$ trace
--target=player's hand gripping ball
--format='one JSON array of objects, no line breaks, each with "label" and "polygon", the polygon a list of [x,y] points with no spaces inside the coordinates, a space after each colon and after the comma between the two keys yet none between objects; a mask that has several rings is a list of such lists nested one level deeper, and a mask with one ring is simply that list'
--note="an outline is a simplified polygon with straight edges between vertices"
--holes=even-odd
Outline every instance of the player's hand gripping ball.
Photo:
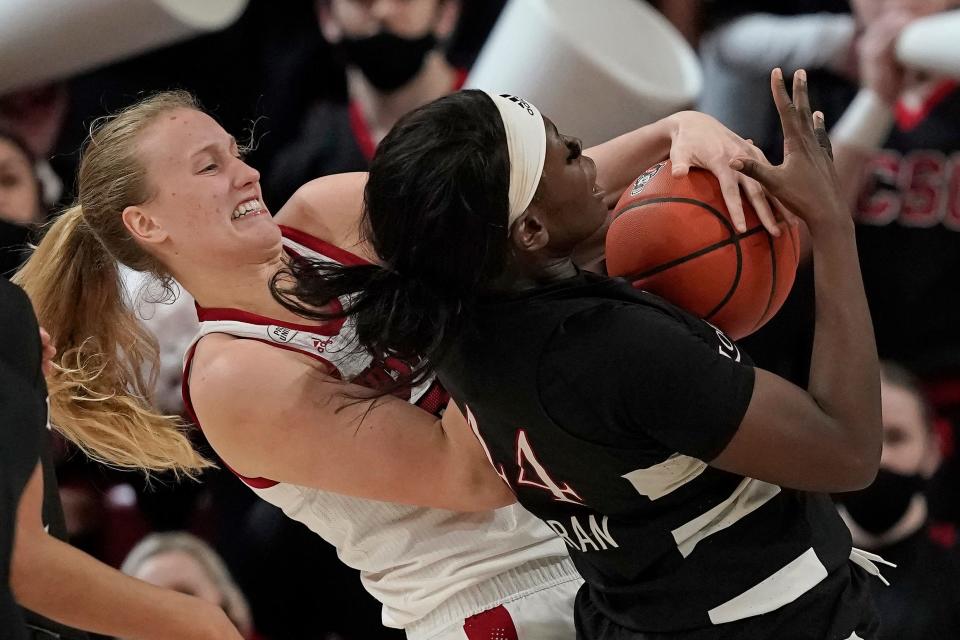
[{"label": "player's hand gripping ball", "polygon": [[608,275],[626,277],[637,287],[658,295],[715,325],[734,339],[742,338],[756,331],[773,317],[782,306],[794,282],[799,256],[799,233],[797,227],[781,220],[779,224],[783,232],[778,239],[767,233],[747,199],[743,202],[747,232],[737,233],[725,206],[718,180],[706,170],[692,169],[686,177],[673,178],[668,160],[647,170],[630,185],[616,205],[615,216],[606,236],[606,258]]}]

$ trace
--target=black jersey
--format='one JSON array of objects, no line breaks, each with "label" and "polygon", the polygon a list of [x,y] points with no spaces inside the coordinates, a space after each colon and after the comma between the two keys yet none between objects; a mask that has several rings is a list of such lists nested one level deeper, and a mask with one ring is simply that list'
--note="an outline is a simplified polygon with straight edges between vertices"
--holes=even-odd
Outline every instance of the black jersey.
[{"label": "black jersey", "polygon": [[18,287],[0,277],[0,322],[5,338],[0,349],[0,477],[1,509],[0,516],[0,638],[19,638],[17,627],[31,631],[30,637],[55,637],[77,640],[88,638],[85,633],[59,624],[26,609],[13,611],[13,601],[5,590],[8,584],[7,573],[19,498],[27,479],[38,463],[42,464],[44,483],[42,520],[50,534],[64,541],[67,535],[54,472],[47,422],[46,386],[41,370],[41,346],[37,322],[26,294]]},{"label": "black jersey", "polygon": [[854,606],[839,606],[845,597],[861,603],[867,588],[852,580],[847,561],[851,550],[850,536],[827,496],[798,492],[715,469],[704,464],[722,451],[737,430],[752,395],[755,374],[748,356],[719,330],[654,296],[634,289],[624,281],[583,274],[564,282],[482,303],[474,326],[441,364],[440,375],[485,446],[497,472],[516,491],[521,504],[548,523],[568,545],[572,557],[587,583],[577,603],[578,622],[584,637],[652,638],[659,633],[690,631],[692,637],[748,637],[728,634],[748,625],[752,638],[768,637],[756,621],[775,618],[785,605],[803,600],[820,609],[797,638],[827,638],[839,627],[849,637],[862,613]]},{"label": "black jersey", "polygon": [[922,371],[960,371],[960,301],[957,285],[960,280],[960,87],[949,80],[932,89],[924,102],[911,112],[902,102],[897,110],[897,125],[881,152],[876,154],[869,165],[870,176],[857,210],[857,240],[865,286],[872,313],[880,356],[910,364]]},{"label": "black jersey", "polygon": [[37,388],[44,383],[39,375],[39,339],[35,322],[26,293],[0,277],[0,322],[5,338],[0,349],[0,638],[26,638],[26,631],[23,618],[10,590],[9,573],[16,527],[17,510],[22,493],[39,460],[39,446],[40,432],[37,426],[43,419],[45,408],[42,395]]}]

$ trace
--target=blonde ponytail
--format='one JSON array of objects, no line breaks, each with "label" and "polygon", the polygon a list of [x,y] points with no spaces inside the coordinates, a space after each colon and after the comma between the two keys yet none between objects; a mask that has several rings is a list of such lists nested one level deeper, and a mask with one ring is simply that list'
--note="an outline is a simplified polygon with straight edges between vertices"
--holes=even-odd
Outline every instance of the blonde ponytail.
[{"label": "blonde ponytail", "polygon": [[13,279],[29,294],[41,325],[52,335],[57,349],[55,373],[48,381],[52,425],[93,459],[112,466],[152,472],[168,471],[193,477],[212,464],[193,449],[183,419],[158,413],[151,405],[150,394],[159,364],[158,345],[125,301],[117,261],[164,278],[160,265],[135,244],[125,230],[120,215],[124,207],[145,201],[147,194],[143,169],[135,156],[135,137],[156,115],[171,108],[197,108],[189,94],[174,92],[157,95],[103,122],[87,144],[79,173],[80,203],[62,213],[49,227],[33,254]]},{"label": "blonde ponytail", "polygon": [[158,364],[158,344],[125,303],[117,265],[83,221],[82,208],[75,205],[52,223],[32,256],[13,279],[29,294],[41,325],[53,336],[58,351],[54,376],[48,379],[51,421],[55,428],[92,458],[113,466],[151,471],[172,471],[192,476],[210,464],[193,450],[182,419],[155,412],[148,403]]}]

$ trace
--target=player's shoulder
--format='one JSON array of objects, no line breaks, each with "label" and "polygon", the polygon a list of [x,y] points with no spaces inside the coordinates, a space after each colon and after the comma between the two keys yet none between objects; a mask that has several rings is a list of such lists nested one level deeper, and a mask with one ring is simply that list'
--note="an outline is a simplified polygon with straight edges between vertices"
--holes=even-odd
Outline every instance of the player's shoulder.
[{"label": "player's shoulder", "polygon": [[297,229],[313,236],[341,246],[344,242],[355,243],[363,208],[363,192],[367,177],[367,173],[355,172],[322,177],[310,181],[300,187],[278,212],[275,218],[278,224]]},{"label": "player's shoulder", "polygon": [[598,297],[591,300],[589,305],[571,314],[566,320],[563,325],[566,330],[593,332],[608,332],[613,329],[624,328],[635,330],[641,327],[659,327],[690,328],[696,326],[698,320],[680,308],[657,296],[641,290],[620,291],[618,297]]},{"label": "player's shoulder", "polygon": [[613,350],[658,358],[665,353],[699,349],[706,345],[712,351],[721,348],[732,351],[737,347],[721,330],[666,300],[644,291],[637,290],[612,298],[595,298],[586,306],[567,316],[552,334],[546,349],[562,352],[579,351],[585,353],[601,351],[609,353]]},{"label": "player's shoulder", "polygon": [[220,398],[226,397],[235,398],[239,407],[247,400],[257,404],[263,401],[265,389],[281,377],[281,372],[292,369],[307,369],[311,364],[307,357],[296,352],[275,347],[256,340],[244,339],[221,333],[214,333],[203,337],[194,349],[190,370],[190,390],[195,400],[210,396]]}]

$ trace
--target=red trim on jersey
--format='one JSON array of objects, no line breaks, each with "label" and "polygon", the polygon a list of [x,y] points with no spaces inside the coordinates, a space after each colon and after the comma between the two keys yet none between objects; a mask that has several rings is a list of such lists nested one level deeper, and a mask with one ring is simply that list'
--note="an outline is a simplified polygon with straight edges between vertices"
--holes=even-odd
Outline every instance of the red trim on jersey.
[{"label": "red trim on jersey", "polygon": [[519,634],[509,612],[504,606],[500,605],[465,619],[463,629],[468,640],[519,640]]},{"label": "red trim on jersey", "polygon": [[300,230],[282,225],[279,225],[283,236],[344,265],[353,266],[369,265],[371,262],[359,256]]},{"label": "red trim on jersey", "polygon": [[912,109],[906,106],[901,99],[895,106],[895,115],[898,128],[904,132],[912,130],[928,117],[932,110],[950,95],[960,84],[953,80],[945,80],[933,88],[924,99],[922,104],[917,109]]},{"label": "red trim on jersey", "polygon": [[[371,161],[375,153],[377,145],[374,141],[369,125],[362,111],[360,104],[356,100],[351,100],[348,105],[348,118],[351,129],[359,149],[367,161]],[[465,83],[468,75],[467,68],[454,68],[454,81],[451,88],[452,92],[460,91]]]},{"label": "red trim on jersey", "polygon": [[[194,343],[190,348],[186,356],[181,386],[181,392],[184,406],[190,418],[197,428],[203,431],[202,426],[196,415],[191,402],[188,382],[193,359],[196,347],[198,343]],[[264,489],[276,486],[278,482],[264,478],[251,478],[244,476],[236,471],[224,460],[224,465],[243,482],[253,488]]]},{"label": "red trim on jersey", "polygon": [[[341,319],[318,325],[312,325],[300,324],[272,318],[237,309],[225,308],[204,308],[196,305],[199,321],[235,321],[264,326],[274,325],[300,331],[328,336],[333,336],[339,333],[345,321]],[[279,344],[275,346],[283,346]]]},{"label": "red trim on jersey", "polygon": [[[266,326],[273,325],[281,326],[295,330],[332,336],[338,334],[346,319],[333,320],[319,325],[310,325],[287,322],[236,309],[224,308],[203,308],[196,304],[199,321],[215,320],[237,321]],[[284,238],[287,238],[339,263],[352,266],[369,264],[369,262],[347,251],[303,231],[283,225],[278,225]],[[338,300],[330,304],[338,312],[343,309]],[[301,257],[295,250],[285,247],[286,252],[295,257]]]}]

